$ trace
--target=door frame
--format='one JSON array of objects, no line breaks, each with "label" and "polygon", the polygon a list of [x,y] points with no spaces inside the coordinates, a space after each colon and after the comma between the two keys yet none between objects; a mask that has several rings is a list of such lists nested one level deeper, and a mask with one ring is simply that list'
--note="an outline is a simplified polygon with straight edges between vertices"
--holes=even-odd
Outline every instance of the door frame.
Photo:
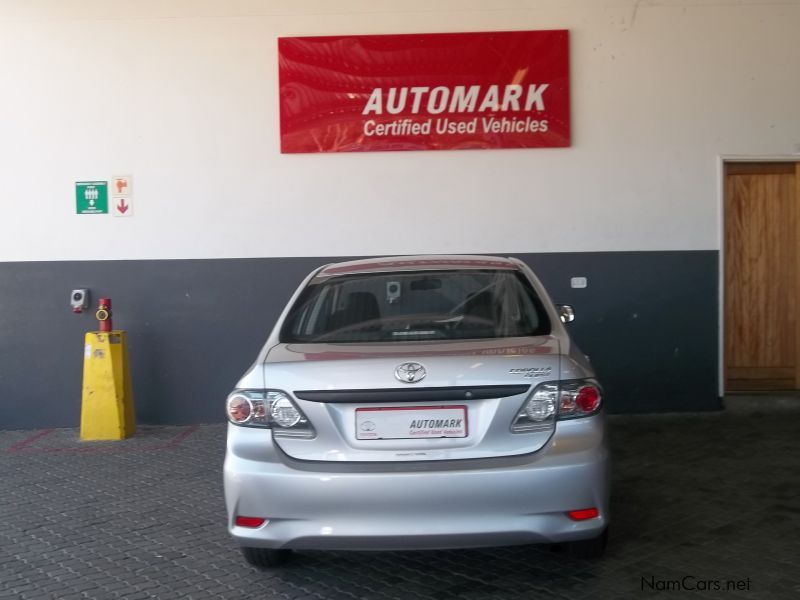
[{"label": "door frame", "polygon": [[717,158],[717,212],[718,216],[717,227],[717,239],[719,251],[718,270],[718,392],[721,398],[725,396],[725,257],[726,253],[725,239],[725,163],[789,162],[796,163],[800,162],[800,153],[795,154],[759,155],[727,154],[720,154]]}]

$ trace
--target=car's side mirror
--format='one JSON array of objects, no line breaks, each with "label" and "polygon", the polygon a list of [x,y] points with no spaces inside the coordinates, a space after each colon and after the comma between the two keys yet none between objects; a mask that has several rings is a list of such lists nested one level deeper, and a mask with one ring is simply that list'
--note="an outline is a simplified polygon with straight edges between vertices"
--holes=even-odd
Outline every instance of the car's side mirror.
[{"label": "car's side mirror", "polygon": [[569,323],[575,320],[575,315],[574,308],[570,305],[558,305],[557,307],[560,318],[563,323]]}]

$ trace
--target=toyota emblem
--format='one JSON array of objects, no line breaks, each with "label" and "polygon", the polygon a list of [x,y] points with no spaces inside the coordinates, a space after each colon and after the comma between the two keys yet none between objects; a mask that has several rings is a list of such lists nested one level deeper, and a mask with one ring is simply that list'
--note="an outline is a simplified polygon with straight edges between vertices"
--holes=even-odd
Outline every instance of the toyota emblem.
[{"label": "toyota emblem", "polygon": [[407,362],[396,367],[395,372],[395,377],[400,381],[404,383],[416,383],[424,379],[427,373],[425,368],[421,364],[414,362]]}]

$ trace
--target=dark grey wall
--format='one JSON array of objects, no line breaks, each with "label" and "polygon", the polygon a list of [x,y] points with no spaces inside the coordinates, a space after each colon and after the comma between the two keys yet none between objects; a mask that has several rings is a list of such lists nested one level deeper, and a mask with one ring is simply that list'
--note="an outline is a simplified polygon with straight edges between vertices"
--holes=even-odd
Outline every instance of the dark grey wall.
[{"label": "dark grey wall", "polygon": [[[80,286],[91,288],[93,308],[101,295],[113,298],[115,328],[128,330],[138,422],[179,424],[222,421],[222,399],[256,355],[283,306],[304,276],[317,266],[339,258],[264,258],[254,259],[0,263],[0,429],[77,426],[79,422],[84,331],[96,329],[92,311],[74,316],[68,306],[69,291]],[[607,407],[613,412],[712,410],[721,407],[717,395],[718,335],[717,251],[525,254],[517,256],[529,263],[547,286],[555,302],[574,304],[578,317],[570,327],[581,348],[590,355],[606,388]],[[588,276],[588,289],[570,289],[570,276]]]},{"label": "dark grey wall", "polygon": [[[714,251],[686,251],[682,252],[617,252],[522,255],[546,286],[554,302],[572,304],[576,311],[576,320],[569,326],[575,340],[585,353],[589,354],[605,388],[607,405],[612,413],[720,410],[721,403],[718,393],[718,253]],[[585,289],[570,289],[570,277],[574,276],[587,276],[590,285]]]}]

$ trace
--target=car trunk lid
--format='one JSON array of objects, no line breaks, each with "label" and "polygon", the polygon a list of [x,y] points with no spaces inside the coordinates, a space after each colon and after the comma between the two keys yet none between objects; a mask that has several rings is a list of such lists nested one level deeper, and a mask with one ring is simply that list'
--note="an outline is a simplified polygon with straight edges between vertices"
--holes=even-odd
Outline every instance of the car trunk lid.
[{"label": "car trunk lid", "polygon": [[[302,460],[331,461],[364,461],[445,460],[507,456],[533,452],[541,448],[552,435],[553,426],[535,432],[512,434],[509,428],[530,393],[539,382],[556,380],[559,372],[559,343],[554,336],[430,343],[348,344],[280,344],[271,349],[263,366],[266,387],[287,392],[306,415],[317,432],[314,439],[274,437],[276,442],[290,457]],[[425,373],[412,384],[397,368],[410,363],[420,365]]]}]

